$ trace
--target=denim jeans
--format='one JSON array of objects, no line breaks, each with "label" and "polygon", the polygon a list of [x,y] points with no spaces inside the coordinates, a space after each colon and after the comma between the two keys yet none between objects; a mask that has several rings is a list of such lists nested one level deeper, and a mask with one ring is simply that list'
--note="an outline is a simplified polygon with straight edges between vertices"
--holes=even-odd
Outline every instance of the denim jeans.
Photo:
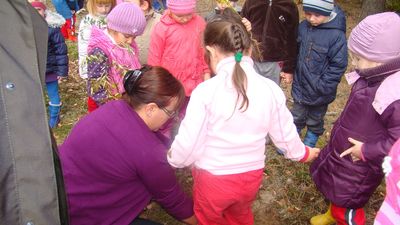
[{"label": "denim jeans", "polygon": [[57,81],[47,82],[46,81],[46,85],[48,97],[51,104],[55,105],[59,105],[61,102],[60,98],[59,91],[58,81],[56,80]]},{"label": "denim jeans", "polygon": [[319,136],[323,134],[324,132],[324,118],[327,111],[328,105],[314,106],[306,105],[296,102],[295,102],[291,111],[294,119],[294,122],[299,133],[304,127],[308,126],[307,127],[307,129]]}]

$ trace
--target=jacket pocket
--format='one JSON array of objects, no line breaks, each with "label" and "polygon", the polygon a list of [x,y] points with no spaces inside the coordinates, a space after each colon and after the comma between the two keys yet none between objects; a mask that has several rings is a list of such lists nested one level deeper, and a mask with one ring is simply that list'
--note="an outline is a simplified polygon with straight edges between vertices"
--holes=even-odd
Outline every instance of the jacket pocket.
[{"label": "jacket pocket", "polygon": [[322,73],[326,63],[328,61],[327,57],[328,53],[328,48],[323,47],[315,44],[311,44],[308,60],[310,71],[311,73],[319,75]]}]

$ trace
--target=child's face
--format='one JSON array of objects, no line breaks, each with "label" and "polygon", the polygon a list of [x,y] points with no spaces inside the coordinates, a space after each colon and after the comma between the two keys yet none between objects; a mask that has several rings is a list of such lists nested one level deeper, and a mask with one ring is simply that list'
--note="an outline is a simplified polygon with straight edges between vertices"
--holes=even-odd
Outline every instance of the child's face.
[{"label": "child's face", "polygon": [[95,5],[96,15],[99,16],[105,16],[110,12],[112,5],[111,3],[96,3]]},{"label": "child's face", "polygon": [[329,18],[328,16],[324,16],[317,13],[306,11],[305,12],[305,17],[308,22],[313,26],[319,26],[321,24],[327,22]]},{"label": "child's face", "polygon": [[141,8],[144,13],[147,13],[145,12],[149,11],[149,6],[150,6],[148,1],[132,0],[124,0],[124,2],[126,2],[133,3],[137,5]]},{"label": "child's face", "polygon": [[45,18],[45,10],[39,7],[35,7],[35,8],[42,17]]},{"label": "child's face", "polygon": [[110,32],[110,33],[114,39],[114,40],[120,47],[124,47],[124,49],[127,45],[131,45],[134,40],[136,37],[137,36],[122,33],[114,31]]},{"label": "child's face", "polygon": [[175,20],[177,22],[181,24],[185,24],[189,22],[193,17],[193,13],[185,14],[179,14],[173,13],[171,12],[170,14],[171,18]]},{"label": "child's face", "polygon": [[381,63],[369,61],[368,59],[363,58],[363,57],[356,54],[350,51],[350,57],[352,66],[356,69],[361,70],[372,68],[376,67],[377,66],[381,65]]},{"label": "child's face", "polygon": [[231,4],[228,5],[227,3],[223,3],[218,1],[215,3],[217,4],[217,8],[220,10],[224,10],[224,9],[232,6],[232,4],[233,3],[229,2]]}]

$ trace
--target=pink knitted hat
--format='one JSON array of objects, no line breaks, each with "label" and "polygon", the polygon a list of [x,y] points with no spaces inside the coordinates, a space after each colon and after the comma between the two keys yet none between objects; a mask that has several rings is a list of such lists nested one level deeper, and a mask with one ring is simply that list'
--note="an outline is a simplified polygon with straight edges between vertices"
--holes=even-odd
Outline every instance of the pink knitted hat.
[{"label": "pink knitted hat", "polygon": [[143,34],[144,30],[146,26],[146,20],[143,12],[140,7],[132,3],[126,2],[119,4],[114,8],[110,12],[107,17],[107,27],[118,32],[130,35],[138,36]]},{"label": "pink knitted hat", "polygon": [[196,0],[167,0],[167,8],[173,13],[182,14],[186,14],[193,13],[195,9],[196,5]]},{"label": "pink knitted hat", "polygon": [[393,12],[386,12],[369,16],[360,22],[352,31],[349,38],[348,46],[351,51],[370,61],[382,63],[385,63],[393,59],[400,57],[400,16]]}]

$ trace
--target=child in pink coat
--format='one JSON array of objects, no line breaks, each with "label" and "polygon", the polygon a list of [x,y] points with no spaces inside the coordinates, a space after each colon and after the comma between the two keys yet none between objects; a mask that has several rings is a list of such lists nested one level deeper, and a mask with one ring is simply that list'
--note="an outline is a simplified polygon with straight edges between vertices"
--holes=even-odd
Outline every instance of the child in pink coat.
[{"label": "child in pink coat", "polygon": [[[206,24],[203,18],[196,14],[194,11],[196,4],[196,0],[168,0],[167,5],[168,9],[161,18],[160,22],[155,25],[151,38],[148,56],[148,64],[155,66],[162,66],[171,72],[183,85],[185,89],[186,99],[186,103],[182,108],[179,117],[183,118],[188,100],[194,88],[200,83],[210,77],[209,69],[204,59],[204,50],[202,46],[202,35]],[[172,124],[170,122],[161,132],[170,138]]]},{"label": "child in pink coat", "polygon": [[134,40],[137,36],[142,34],[146,25],[146,19],[141,9],[136,4],[128,3],[121,3],[114,8],[107,16],[107,28],[103,30],[96,27],[92,27],[90,40],[88,46],[88,56],[87,60],[88,68],[88,111],[91,112],[106,102],[112,99],[118,99],[125,90],[124,90],[122,81],[126,71],[141,68],[138,56],[138,48]]},{"label": "child in pink coat", "polygon": [[380,209],[377,214],[374,225],[394,225],[400,223],[400,138],[393,146],[390,151],[389,156],[385,157],[384,162],[382,166],[384,172],[386,176],[386,196],[384,201]]}]

